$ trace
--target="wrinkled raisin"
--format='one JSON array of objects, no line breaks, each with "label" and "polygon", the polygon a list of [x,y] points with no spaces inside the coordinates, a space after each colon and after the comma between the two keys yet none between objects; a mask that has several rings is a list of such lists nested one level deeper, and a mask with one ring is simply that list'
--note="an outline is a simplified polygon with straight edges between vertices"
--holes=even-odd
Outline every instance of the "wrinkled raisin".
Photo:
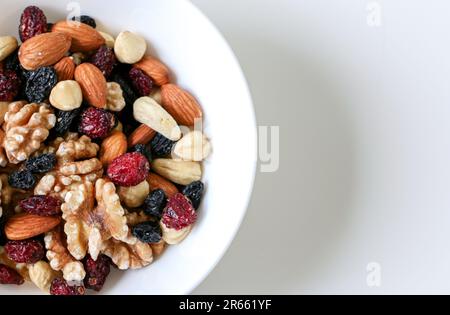
[{"label": "wrinkled raisin", "polygon": [[72,17],[72,21],[78,21],[84,24],[91,26],[92,28],[96,28],[97,27],[95,19],[87,15],[82,15],[78,17]]},{"label": "wrinkled raisin", "polygon": [[102,254],[98,257],[95,262],[90,255],[85,259],[84,263],[86,274],[86,276],[84,280],[84,284],[86,288],[91,289],[96,291],[100,291],[105,283],[108,276],[110,272],[110,266],[111,262],[110,258]]},{"label": "wrinkled raisin", "polygon": [[115,116],[109,112],[105,110],[93,107],[91,107],[83,111],[81,115],[79,127],[79,132],[86,135],[92,139],[98,139],[105,138],[111,131],[116,121]]},{"label": "wrinkled raisin", "polygon": [[47,18],[42,10],[35,6],[29,6],[23,12],[20,20],[19,31],[19,35],[22,42],[24,42],[29,39],[37,35],[43,34],[43,33],[47,32]]},{"label": "wrinkled raisin", "polygon": [[204,184],[200,181],[195,181],[184,188],[182,192],[187,198],[189,198],[193,205],[195,209],[198,209],[199,205],[200,205],[204,190]]},{"label": "wrinkled raisin", "polygon": [[144,202],[144,210],[145,214],[153,216],[159,219],[162,215],[162,213],[167,203],[167,198],[163,190],[162,189],[158,189],[151,192]]},{"label": "wrinkled raisin", "polygon": [[8,258],[17,263],[33,264],[43,259],[45,254],[45,251],[42,243],[36,240],[24,240],[22,241],[8,241],[4,248]]},{"label": "wrinkled raisin", "polygon": [[43,216],[49,216],[58,215],[61,211],[61,202],[60,200],[50,196],[45,196],[37,195],[23,200],[19,202],[20,207],[26,212],[32,214]]},{"label": "wrinkled raisin", "polygon": [[76,109],[71,111],[67,111],[55,110],[56,120],[56,124],[54,129],[57,135],[62,136],[66,134],[72,127],[77,121],[77,119],[80,115],[82,108]]},{"label": "wrinkled raisin", "polygon": [[41,155],[28,159],[25,165],[27,169],[31,172],[35,174],[45,173],[48,172],[53,169],[56,164],[56,158],[55,154],[41,154]]},{"label": "wrinkled raisin", "polygon": [[129,73],[129,77],[134,87],[136,92],[141,96],[147,96],[151,94],[153,87],[153,80],[141,70],[133,67],[130,71]]},{"label": "wrinkled raisin", "polygon": [[119,118],[123,123],[124,134],[128,135],[130,134],[141,124],[134,119],[133,108],[134,103],[138,98],[138,96],[127,79],[120,73],[125,70],[120,69],[126,66],[121,65],[116,67],[112,76],[112,81],[118,83],[121,87],[126,104],[125,108],[119,113]]},{"label": "wrinkled raisin", "polygon": [[23,277],[15,270],[3,264],[0,264],[0,284],[10,284],[21,285],[25,282],[24,281]]},{"label": "wrinkled raisin", "polygon": [[106,46],[101,46],[95,53],[91,58],[91,63],[95,65],[98,69],[99,68],[105,77],[109,77],[111,74],[114,68],[117,63],[117,60],[113,49]]},{"label": "wrinkled raisin", "polygon": [[158,133],[152,140],[151,143],[152,150],[155,156],[162,157],[162,156],[166,156],[170,154],[175,143],[175,142],[168,139],[161,134]]},{"label": "wrinkled raisin", "polygon": [[132,228],[132,234],[142,242],[145,243],[157,243],[161,241],[162,236],[162,232],[160,226],[158,222],[154,222],[150,221],[148,222],[144,222],[137,225]]},{"label": "wrinkled raisin", "polygon": [[21,170],[13,172],[9,175],[8,182],[11,186],[18,189],[27,190],[33,188],[36,182],[36,178],[34,176],[30,171],[26,170]]},{"label": "wrinkled raisin", "polygon": [[50,93],[53,88],[57,83],[57,75],[55,70],[51,67],[42,67],[35,71],[31,71],[28,78],[25,91],[28,101],[34,103],[40,103],[47,99]]},{"label": "wrinkled raisin", "polygon": [[72,295],[83,295],[85,294],[85,290],[84,286],[76,286],[78,285],[70,286],[64,279],[60,278],[57,278],[52,281],[50,289],[50,294],[53,295],[64,295],[68,296]]},{"label": "wrinkled raisin", "polygon": [[150,144],[145,145],[141,144],[138,144],[131,148],[130,152],[136,152],[140,153],[145,156],[148,160],[150,162],[154,161],[153,160],[151,146]]}]

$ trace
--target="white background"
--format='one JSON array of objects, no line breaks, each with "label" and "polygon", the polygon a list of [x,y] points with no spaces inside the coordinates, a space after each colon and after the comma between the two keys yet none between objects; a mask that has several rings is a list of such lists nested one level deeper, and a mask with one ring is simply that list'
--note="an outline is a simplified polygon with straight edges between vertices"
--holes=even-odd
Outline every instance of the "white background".
[{"label": "white background", "polygon": [[[259,125],[279,125],[281,133],[281,159],[279,172],[271,174],[258,174],[253,199],[245,221],[231,248],[214,271],[194,294],[252,294],[355,293],[369,294],[392,293],[450,293],[450,79],[450,2],[443,0],[199,0],[192,0],[223,32],[236,53],[248,78],[253,93]],[[367,286],[367,265],[375,261],[381,268],[381,287]],[[381,26],[370,27],[373,9],[367,10],[369,2],[381,8]],[[223,86],[225,93],[234,93]]]}]

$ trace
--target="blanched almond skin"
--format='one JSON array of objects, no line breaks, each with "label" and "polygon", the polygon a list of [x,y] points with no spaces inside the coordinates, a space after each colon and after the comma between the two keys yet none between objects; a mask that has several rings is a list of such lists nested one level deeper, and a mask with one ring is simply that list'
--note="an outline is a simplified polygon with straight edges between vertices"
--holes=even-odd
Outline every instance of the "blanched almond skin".
[{"label": "blanched almond skin", "polygon": [[137,68],[140,69],[153,79],[153,80],[158,86],[162,86],[170,82],[170,72],[166,65],[165,66],[162,62],[155,58],[150,56],[144,56],[141,61],[133,65]]},{"label": "blanched almond skin", "polygon": [[211,151],[211,145],[209,141],[203,133],[199,131],[191,131],[182,137],[176,144],[174,148],[174,158],[178,158],[187,161],[195,161],[200,162],[206,159],[210,155]]},{"label": "blanched almond skin", "polygon": [[70,80],[59,82],[52,90],[50,96],[50,102],[52,106],[60,110],[65,111],[69,111],[74,110],[81,107],[83,99],[82,91],[80,85],[76,81]]},{"label": "blanched almond skin", "polygon": [[18,46],[18,43],[16,38],[12,36],[4,36],[0,37],[0,62],[7,58],[12,53],[15,51]]},{"label": "blanched almond skin", "polygon": [[146,125],[157,132],[161,134],[167,138],[173,141],[178,141],[181,137],[181,131],[177,123],[171,115],[160,105],[150,97],[140,97],[134,104],[133,113],[134,111],[134,118],[139,122]]},{"label": "blanched almond skin", "polygon": [[54,24],[52,29],[52,33],[62,33],[67,35],[71,37],[72,41],[70,50],[73,52],[88,52],[96,50],[105,44],[105,40],[97,30],[86,24],[74,21],[68,21],[64,20],[66,21],[61,21]]},{"label": "blanched almond skin", "polygon": [[182,185],[188,185],[195,181],[201,180],[202,174],[201,164],[197,162],[193,162],[177,160],[165,159],[155,159],[152,164],[152,170],[167,179],[177,184]]},{"label": "blanched almond skin", "polygon": [[161,176],[154,173],[150,173],[147,178],[147,182],[149,183],[150,187],[150,191],[161,189],[165,192],[166,196],[170,198],[171,197],[179,192],[176,186],[172,183],[166,179]]},{"label": "blanched almond skin", "polygon": [[19,52],[19,60],[22,66],[27,70],[35,70],[41,67],[53,65],[60,61],[69,50],[71,46],[72,41],[71,37],[66,34],[58,33],[45,33],[31,38],[21,45]]},{"label": "blanched almond skin", "polygon": [[201,108],[199,104],[195,98],[188,92],[182,89],[174,84],[167,84],[161,87],[162,106],[166,109],[179,124],[190,127],[195,125],[196,119],[201,119],[203,115]]},{"label": "blanched almond skin", "polygon": [[97,67],[92,64],[88,63],[83,63],[76,68],[75,73],[75,79],[81,87],[83,94],[85,100],[91,105],[98,108],[106,109],[107,101],[107,84],[106,80],[101,71]]},{"label": "blanched almond skin", "polygon": [[147,49],[147,45],[145,39],[138,35],[128,31],[124,31],[119,34],[115,41],[114,48],[115,53],[118,60],[123,63],[129,64],[133,64],[139,62],[144,56]]}]

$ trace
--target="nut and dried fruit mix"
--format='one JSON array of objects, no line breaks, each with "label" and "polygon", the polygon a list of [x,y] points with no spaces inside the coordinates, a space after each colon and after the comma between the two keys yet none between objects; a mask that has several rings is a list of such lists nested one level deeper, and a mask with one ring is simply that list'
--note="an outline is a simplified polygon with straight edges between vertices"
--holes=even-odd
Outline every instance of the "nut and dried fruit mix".
[{"label": "nut and dried fruit mix", "polygon": [[35,5],[24,10],[19,20],[19,37],[5,36],[0,38],[0,284],[17,285],[30,281],[43,291],[56,295],[83,295],[88,290],[100,291],[105,283],[112,267],[121,270],[147,267],[170,245],[178,244],[186,238],[196,221],[205,186],[202,181],[202,162],[211,153],[211,144],[203,133],[192,128],[203,119],[202,109],[194,96],[171,81],[170,71],[161,61],[147,54],[147,44],[144,38],[127,30],[115,37],[96,29],[97,23],[91,16],[83,15],[77,18],[49,23],[44,12]]}]

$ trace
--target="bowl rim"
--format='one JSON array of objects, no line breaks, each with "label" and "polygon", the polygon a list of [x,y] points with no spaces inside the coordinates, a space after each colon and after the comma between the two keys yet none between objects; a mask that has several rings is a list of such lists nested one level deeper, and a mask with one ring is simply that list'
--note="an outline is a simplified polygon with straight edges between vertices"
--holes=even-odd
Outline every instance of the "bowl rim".
[{"label": "bowl rim", "polygon": [[189,288],[186,293],[190,294],[200,285],[201,285],[212,272],[223,258],[230,248],[246,216],[253,194],[256,177],[257,166],[258,162],[257,143],[258,139],[257,134],[257,125],[256,114],[252,94],[246,77],[243,69],[234,51],[225,37],[215,24],[211,21],[209,17],[204,13],[190,0],[185,0],[192,8],[200,18],[210,25],[211,29],[215,34],[223,43],[228,53],[233,60],[245,90],[245,96],[247,99],[250,107],[251,125],[252,135],[248,135],[253,139],[249,146],[251,145],[250,151],[252,151],[254,161],[250,170],[250,185],[246,200],[240,213],[240,218],[236,221],[238,222],[231,233],[229,233],[228,239],[223,249],[222,254],[217,256],[214,262],[203,273]]}]

